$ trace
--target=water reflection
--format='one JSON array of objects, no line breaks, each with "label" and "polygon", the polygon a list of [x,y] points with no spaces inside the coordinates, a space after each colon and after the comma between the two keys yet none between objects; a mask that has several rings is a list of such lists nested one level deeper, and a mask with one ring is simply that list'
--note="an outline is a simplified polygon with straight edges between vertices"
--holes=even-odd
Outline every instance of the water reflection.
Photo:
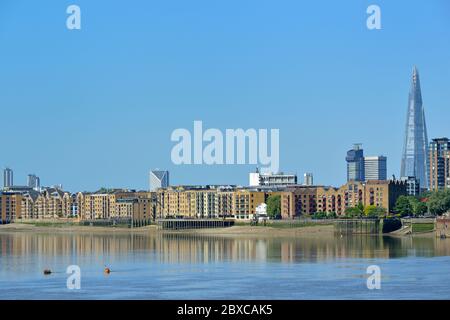
[{"label": "water reflection", "polygon": [[7,233],[0,235],[0,264],[2,265],[9,259],[24,257],[37,256],[48,260],[53,257],[62,256],[72,259],[101,259],[106,256],[109,260],[118,257],[122,258],[129,256],[131,260],[136,254],[151,254],[154,260],[163,263],[203,263],[226,262],[278,262],[287,263],[310,262],[318,262],[326,260],[344,258],[399,258],[409,256],[431,257],[436,256],[450,256],[450,240],[444,240],[431,237],[404,237],[400,238],[369,236],[359,236],[339,238],[332,235],[311,238],[293,237],[287,238],[265,237],[252,238],[240,237],[158,233],[154,234],[134,234],[130,233],[116,234],[101,234],[73,233],[65,234]]}]

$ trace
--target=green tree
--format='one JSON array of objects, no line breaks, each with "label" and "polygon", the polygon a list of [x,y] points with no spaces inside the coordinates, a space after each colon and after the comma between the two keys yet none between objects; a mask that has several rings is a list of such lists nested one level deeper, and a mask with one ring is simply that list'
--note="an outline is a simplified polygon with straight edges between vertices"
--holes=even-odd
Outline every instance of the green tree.
[{"label": "green tree", "polygon": [[328,219],[336,219],[337,217],[337,216],[336,212],[328,212],[326,216]]},{"label": "green tree", "polygon": [[313,215],[313,219],[326,219],[328,218],[330,213],[324,212],[315,212]]},{"label": "green tree", "polygon": [[428,212],[427,204],[421,200],[418,199],[414,197],[410,197],[410,202],[414,216],[419,216],[424,214]]},{"label": "green tree", "polygon": [[376,206],[374,205],[368,205],[364,210],[364,212],[365,216],[370,217],[380,217],[385,216],[387,211],[386,210],[385,208]]},{"label": "green tree", "polygon": [[411,203],[410,198],[411,197],[402,195],[403,196],[399,196],[397,200],[394,208],[394,212],[402,216],[406,216],[411,214],[413,213],[413,209]]},{"label": "green tree", "polygon": [[440,191],[432,192],[429,197],[427,202],[428,208],[430,212],[431,213],[435,215],[441,215],[449,211],[450,209],[450,190],[446,190],[444,191]]},{"label": "green tree", "polygon": [[364,205],[361,203],[357,203],[359,204],[355,207],[347,207],[345,211],[346,216],[349,217],[359,217],[363,216],[364,212]]},{"label": "green tree", "polygon": [[281,218],[281,196],[279,195],[270,195],[267,199],[267,213],[269,217],[273,219],[277,219]]}]

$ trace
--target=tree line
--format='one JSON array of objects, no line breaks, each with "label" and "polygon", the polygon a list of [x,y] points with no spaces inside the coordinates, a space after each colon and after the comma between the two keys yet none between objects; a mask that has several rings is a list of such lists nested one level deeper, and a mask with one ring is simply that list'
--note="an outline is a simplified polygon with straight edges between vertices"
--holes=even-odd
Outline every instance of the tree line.
[{"label": "tree line", "polygon": [[[440,191],[430,191],[423,193],[419,196],[401,196],[397,199],[392,214],[402,217],[409,216],[417,216],[430,215],[439,216],[450,211],[450,190],[442,190]],[[384,217],[388,215],[387,209],[373,205],[365,206],[360,203],[355,207],[349,207],[345,209],[345,218],[360,218],[365,217],[369,218]],[[281,219],[281,200],[279,195],[273,195],[268,197],[267,202],[267,213],[271,219]],[[317,212],[310,215],[311,218],[316,219],[332,219],[337,218],[337,214],[334,212]]]},{"label": "tree line", "polygon": [[394,208],[395,213],[401,216],[419,216],[428,214],[432,215],[439,216],[450,211],[450,190],[442,190],[438,191],[429,191],[424,193],[419,196],[401,196],[397,199],[396,204]]}]

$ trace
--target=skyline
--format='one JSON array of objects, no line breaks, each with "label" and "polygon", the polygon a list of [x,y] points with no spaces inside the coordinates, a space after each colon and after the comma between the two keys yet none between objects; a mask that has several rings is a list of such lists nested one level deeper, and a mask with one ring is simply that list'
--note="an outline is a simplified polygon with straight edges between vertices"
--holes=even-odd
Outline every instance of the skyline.
[{"label": "skyline", "polygon": [[[367,2],[297,4],[293,1],[285,1],[283,6],[274,6],[267,1],[242,4],[236,1],[219,4],[203,2],[188,4],[176,1],[170,4],[149,4],[139,0],[133,8],[103,2],[77,1],[82,10],[83,22],[81,31],[65,30],[66,4],[11,2],[1,3],[0,39],[4,45],[2,72],[0,76],[3,133],[0,164],[14,169],[16,184],[26,184],[27,173],[36,173],[45,185],[63,184],[66,190],[96,190],[102,186],[147,189],[149,171],[158,168],[170,171],[173,184],[246,184],[248,173],[254,170],[254,165],[208,166],[174,166],[170,158],[170,133],[177,128],[190,128],[194,120],[202,120],[207,128],[280,128],[280,171],[298,173],[313,172],[316,184],[340,185],[345,183],[345,152],[355,143],[361,142],[371,154],[388,156],[388,177],[400,175],[400,163],[411,70],[415,64],[419,68],[430,139],[450,135],[444,119],[449,118],[450,41],[449,4],[440,0],[424,7],[418,2],[396,3],[377,1],[382,11],[382,30],[369,31],[365,26]],[[37,27],[30,34],[29,23]]]},{"label": "skyline", "polygon": [[[412,85],[411,84],[410,97],[416,87],[415,78],[419,79],[418,71],[416,66],[413,66]],[[302,173],[297,171],[293,172],[288,172],[280,168],[279,173],[293,173],[297,175],[302,175]],[[418,88],[420,97],[420,106],[422,106],[421,94],[420,85],[420,80],[417,80],[418,84]],[[64,183],[61,182],[57,183],[45,185],[48,187],[51,187],[59,185],[64,185]],[[123,188],[145,190],[149,188],[135,188],[132,186],[128,186]],[[440,137],[431,137],[426,146],[426,150],[428,150],[428,146],[431,141],[436,138],[442,138]],[[226,183],[222,185],[246,185],[245,183],[241,184],[237,183]],[[28,182],[23,184],[19,183],[14,183],[15,186],[24,186],[28,185]],[[197,185],[214,185],[217,184],[207,183],[203,183]],[[105,187],[108,188],[112,186],[98,186],[95,190]],[[4,169],[10,169],[16,171],[10,166],[4,166]],[[320,185],[330,186],[333,184],[328,183],[324,183]],[[184,183],[184,185],[196,185],[198,184],[188,183]],[[398,178],[402,177],[402,174],[398,175],[392,173]],[[27,180],[31,173],[26,173],[26,178]],[[152,169],[147,172],[148,174],[156,170]],[[410,111],[411,103],[408,106],[408,112]],[[114,187],[120,188],[123,186],[115,186]],[[243,165],[249,167],[253,165]],[[388,179],[393,177],[388,175]],[[157,167],[156,171],[160,170]],[[79,189],[82,190],[88,190],[86,189]],[[380,156],[384,156],[381,153]],[[177,185],[183,185],[182,183]],[[424,111],[425,113],[424,109],[420,109]],[[388,162],[389,164],[389,157]],[[428,185],[428,179],[427,182]]]}]

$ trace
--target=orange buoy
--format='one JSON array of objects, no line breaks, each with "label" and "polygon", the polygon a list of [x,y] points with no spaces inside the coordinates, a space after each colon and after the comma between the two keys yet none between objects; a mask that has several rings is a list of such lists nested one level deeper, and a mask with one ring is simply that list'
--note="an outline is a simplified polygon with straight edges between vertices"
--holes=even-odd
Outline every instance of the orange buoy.
[{"label": "orange buoy", "polygon": [[106,274],[110,274],[111,272],[110,268],[106,267],[105,266],[104,273]]}]

